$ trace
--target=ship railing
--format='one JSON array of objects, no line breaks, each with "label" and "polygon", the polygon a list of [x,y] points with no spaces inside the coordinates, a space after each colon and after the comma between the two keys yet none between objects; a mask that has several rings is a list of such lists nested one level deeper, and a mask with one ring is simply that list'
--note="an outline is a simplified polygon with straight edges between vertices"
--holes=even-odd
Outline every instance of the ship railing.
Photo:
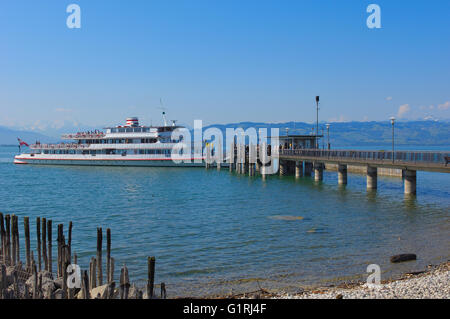
[{"label": "ship railing", "polygon": [[29,147],[32,149],[82,149],[87,148],[90,146],[88,144],[84,144],[66,143],[62,143],[58,144],[33,144]]},{"label": "ship railing", "polygon": [[105,134],[104,132],[91,133],[85,132],[80,132],[82,133],[70,134],[63,134],[62,137],[64,139],[75,139],[92,138],[102,138],[106,135]]}]

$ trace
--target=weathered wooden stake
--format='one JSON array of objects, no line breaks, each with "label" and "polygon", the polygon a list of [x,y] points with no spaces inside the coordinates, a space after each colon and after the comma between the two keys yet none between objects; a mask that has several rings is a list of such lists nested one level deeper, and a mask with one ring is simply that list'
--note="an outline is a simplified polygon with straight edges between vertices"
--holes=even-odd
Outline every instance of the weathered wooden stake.
[{"label": "weathered wooden stake", "polygon": [[62,269],[63,259],[63,255],[62,251],[64,243],[63,242],[63,224],[58,224],[57,227],[57,273],[58,279],[60,276],[61,278],[63,274]]},{"label": "weathered wooden stake", "polygon": [[[39,273],[38,276],[38,294],[41,299],[43,294],[42,289],[42,273]],[[36,266],[35,262],[32,266],[34,269]]]},{"label": "weathered wooden stake", "polygon": [[148,299],[152,299],[153,297],[154,290],[154,286],[155,266],[155,257],[148,257],[148,274],[147,289],[147,293]]},{"label": "weathered wooden stake", "polygon": [[67,245],[63,245],[62,250],[62,269],[63,285],[63,289],[68,300],[69,299],[73,299],[73,289],[69,289],[68,285],[67,284],[67,269],[70,263],[70,259],[69,246]]},{"label": "weathered wooden stake", "polygon": [[47,226],[48,236],[47,235],[48,241],[48,258],[47,256],[48,262],[48,270],[51,274],[52,272],[52,220],[48,220],[47,222]]},{"label": "weathered wooden stake", "polygon": [[11,255],[11,226],[10,228],[11,222],[11,218],[9,214],[5,216],[6,226],[6,248],[5,250],[6,260],[5,264],[10,265],[12,264]]},{"label": "weathered wooden stake", "polygon": [[12,273],[14,282],[13,283],[13,290],[14,298],[16,299],[20,299],[19,288],[18,276],[18,272],[16,271],[15,271]]},{"label": "weathered wooden stake", "polygon": [[37,217],[36,220],[36,228],[37,244],[38,262],[38,268],[40,272],[42,270],[41,255],[41,233],[40,226],[41,220],[40,222],[40,217]]},{"label": "weathered wooden stake", "polygon": [[94,257],[92,257],[90,263],[90,273],[89,275],[90,279],[89,286],[90,290],[91,290],[97,286],[96,283],[96,277],[97,279],[96,272],[96,258]]},{"label": "weathered wooden stake", "polygon": [[72,253],[71,255],[72,247],[72,231],[73,225],[72,221],[69,222],[68,239],[68,245],[69,251],[70,263],[71,261],[71,257]]},{"label": "weathered wooden stake", "polygon": [[107,228],[107,255],[106,274],[107,282],[110,283],[111,281],[110,271],[111,257],[111,229],[109,228]]},{"label": "weathered wooden stake", "polygon": [[102,279],[103,272],[102,274],[102,228],[97,228],[97,281],[99,286],[103,285],[102,281],[103,277]]},{"label": "weathered wooden stake", "polygon": [[110,282],[114,282],[114,263],[115,259],[112,257],[111,256],[110,263]]},{"label": "weathered wooden stake", "polygon": [[0,212],[0,241],[1,239],[0,253],[3,257],[4,254],[4,220],[3,213]]},{"label": "weathered wooden stake", "polygon": [[128,299],[129,287],[130,287],[128,271],[127,267],[124,265],[125,266],[121,269],[120,282],[120,299]]},{"label": "weathered wooden stake", "polygon": [[16,262],[19,263],[20,263],[20,242],[19,237],[20,239],[19,232],[19,223],[18,216],[16,216],[15,219],[16,219],[15,223],[16,231],[15,230],[16,238]]},{"label": "weathered wooden stake", "polygon": [[16,254],[17,250],[16,243],[16,216],[13,214],[11,217],[11,224],[12,242],[12,254],[11,265],[14,266],[16,265]]},{"label": "weathered wooden stake", "polygon": [[112,299],[114,298],[115,286],[115,282],[110,282],[108,285],[108,291],[106,295],[107,300],[108,299]]},{"label": "weathered wooden stake", "polygon": [[165,283],[163,281],[161,284],[161,299],[166,299],[167,294],[166,293]]},{"label": "weathered wooden stake", "polygon": [[6,265],[1,263],[0,264],[0,299],[6,299],[7,280],[6,267]]},{"label": "weathered wooden stake", "polygon": [[[3,263],[6,264],[6,234],[4,222],[4,218],[3,213],[0,213],[0,228],[1,246],[1,253],[3,257]],[[1,295],[1,290],[0,292]],[[1,286],[0,288],[1,289]]]},{"label": "weathered wooden stake", "polygon": [[38,279],[36,265],[34,265],[33,270],[33,277],[34,275],[33,282],[33,299],[38,299]]},{"label": "weathered wooden stake", "polygon": [[26,267],[27,271],[30,271],[31,264],[30,245],[30,238],[29,221],[29,217],[24,217],[24,231],[25,237],[26,257]]},{"label": "weathered wooden stake", "polygon": [[86,270],[83,271],[82,284],[82,298],[85,299],[90,299],[89,283],[89,279],[88,274]]},{"label": "weathered wooden stake", "polygon": [[47,248],[47,239],[46,241],[47,235],[47,223],[46,218],[42,218],[42,252],[43,260],[45,268],[43,268],[47,271],[49,271],[48,259]]}]

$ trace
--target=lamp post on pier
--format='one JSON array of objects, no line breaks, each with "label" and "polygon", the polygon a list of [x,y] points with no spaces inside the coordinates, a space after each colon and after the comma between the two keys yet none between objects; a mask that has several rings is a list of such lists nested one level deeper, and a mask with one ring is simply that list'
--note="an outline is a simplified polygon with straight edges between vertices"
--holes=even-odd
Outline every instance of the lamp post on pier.
[{"label": "lamp post on pier", "polygon": [[394,163],[395,158],[394,157],[394,131],[395,121],[395,117],[391,117],[390,120],[391,120],[392,130],[392,162]]},{"label": "lamp post on pier", "polygon": [[316,149],[319,149],[318,135],[319,133],[319,122],[318,118],[319,110],[319,96],[316,96],[316,128]]},{"label": "lamp post on pier", "polygon": [[327,132],[327,149],[330,150],[330,137],[329,132],[330,124],[328,123],[326,124]]}]

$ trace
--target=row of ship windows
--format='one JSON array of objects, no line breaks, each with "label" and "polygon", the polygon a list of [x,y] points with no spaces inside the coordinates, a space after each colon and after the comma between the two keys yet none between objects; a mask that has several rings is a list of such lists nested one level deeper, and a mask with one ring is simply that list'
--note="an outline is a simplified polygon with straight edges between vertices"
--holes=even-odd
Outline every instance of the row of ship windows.
[{"label": "row of ship windows", "polygon": [[124,133],[124,132],[128,133],[135,132],[139,133],[144,132],[144,133],[149,132],[168,132],[173,131],[174,127],[170,127],[166,126],[166,127],[153,128],[151,129],[148,127],[137,127],[117,128],[112,128],[107,130],[107,133]]},{"label": "row of ship windows", "polygon": [[[146,138],[144,139],[103,139],[83,140],[79,140],[78,144],[137,144],[142,143],[140,144],[156,143],[159,139],[153,138]],[[169,138],[160,138],[159,141],[162,143],[171,143],[169,142],[176,143],[182,140],[172,140]]]},{"label": "row of ship windows", "polygon": [[[77,150],[45,150],[41,152],[44,154],[55,154],[62,155],[69,154],[73,155],[77,154],[82,155],[122,155],[124,156],[128,154],[132,154],[137,155],[141,154],[168,155],[172,153],[170,149],[164,150],[159,149],[157,150],[110,150],[84,150],[83,151]],[[179,152],[182,153],[182,150]],[[38,154],[40,153],[35,153]]]}]

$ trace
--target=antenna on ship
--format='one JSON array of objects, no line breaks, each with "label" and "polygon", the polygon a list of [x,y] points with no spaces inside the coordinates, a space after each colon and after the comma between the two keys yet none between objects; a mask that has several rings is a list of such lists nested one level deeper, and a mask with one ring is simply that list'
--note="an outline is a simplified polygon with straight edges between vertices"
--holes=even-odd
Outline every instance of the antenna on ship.
[{"label": "antenna on ship", "polygon": [[172,122],[172,126],[176,126],[176,121],[178,120],[171,120]]},{"label": "antenna on ship", "polygon": [[168,126],[167,124],[167,120],[165,115],[166,113],[165,114],[166,109],[163,105],[162,100],[162,98],[160,98],[160,104],[161,106],[157,109],[161,109],[162,110],[162,114],[164,125],[164,126]]}]

